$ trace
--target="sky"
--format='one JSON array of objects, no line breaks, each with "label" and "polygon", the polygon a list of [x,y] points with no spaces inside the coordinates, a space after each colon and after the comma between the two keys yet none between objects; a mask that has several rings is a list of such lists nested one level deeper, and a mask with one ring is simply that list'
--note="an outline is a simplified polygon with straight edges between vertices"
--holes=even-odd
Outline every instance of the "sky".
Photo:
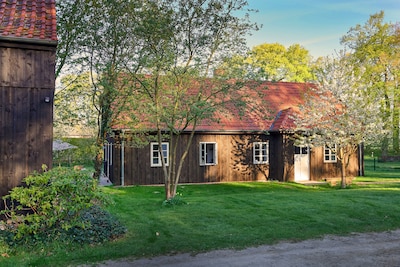
[{"label": "sky", "polygon": [[385,13],[385,17],[384,21],[392,23],[400,22],[400,0],[248,0],[249,8],[258,9],[259,13],[251,13],[249,18],[253,21],[263,25],[259,31],[253,32],[253,35],[248,37],[248,45],[250,48],[263,43],[279,43],[287,47],[293,44],[299,44],[308,50],[314,58],[332,55],[344,47],[340,43],[340,38],[348,32],[351,27],[355,27],[357,24],[364,25],[372,14],[379,13],[382,9]]}]

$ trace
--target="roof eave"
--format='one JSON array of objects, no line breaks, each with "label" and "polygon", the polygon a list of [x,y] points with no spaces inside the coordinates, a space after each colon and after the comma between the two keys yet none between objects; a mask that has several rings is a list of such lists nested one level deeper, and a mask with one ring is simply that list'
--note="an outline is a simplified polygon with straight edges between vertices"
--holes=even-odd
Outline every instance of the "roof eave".
[{"label": "roof eave", "polygon": [[[233,134],[267,134],[271,131],[265,130],[195,130],[195,134],[226,134],[224,135]],[[127,128],[113,128],[112,131],[117,132],[132,133],[136,132],[134,130]],[[192,132],[189,130],[188,130],[181,132],[185,134],[189,134]],[[156,130],[149,130],[149,132],[156,132]],[[164,129],[163,132],[165,131]]]},{"label": "roof eave", "polygon": [[[202,134],[265,134],[269,132],[268,130],[196,130],[195,133]],[[190,133],[190,131],[186,131],[185,133]]]},{"label": "roof eave", "polygon": [[42,45],[46,46],[57,47],[58,43],[58,41],[56,40],[38,39],[32,38],[28,38],[9,36],[0,36],[0,41],[2,41],[14,43],[33,44],[38,45]]},{"label": "roof eave", "polygon": [[277,130],[269,130],[268,132],[272,133],[285,134],[291,134],[295,133],[295,130],[291,129],[279,129]]}]

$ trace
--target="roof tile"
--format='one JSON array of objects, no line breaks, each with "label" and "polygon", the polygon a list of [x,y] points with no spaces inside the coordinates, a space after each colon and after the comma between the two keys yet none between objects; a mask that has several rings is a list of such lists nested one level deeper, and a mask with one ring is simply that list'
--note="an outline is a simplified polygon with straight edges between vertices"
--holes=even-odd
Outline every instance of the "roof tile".
[{"label": "roof tile", "polygon": [[226,113],[222,114],[215,113],[214,115],[218,122],[207,120],[200,122],[196,129],[199,131],[263,131],[270,131],[270,132],[291,130],[294,129],[294,122],[289,116],[299,110],[299,106],[304,103],[304,94],[314,85],[305,83],[285,82],[264,82],[258,85],[248,83],[245,85],[249,88],[253,88],[247,91],[249,99],[248,100],[249,103],[244,115],[241,117],[235,107],[228,107]]},{"label": "roof tile", "polygon": [[[309,91],[311,87],[315,87],[315,84],[288,82],[255,82],[247,81],[244,85],[237,93],[242,93],[246,100],[246,104],[242,113],[234,104],[227,104],[213,114],[213,118],[205,119],[197,123],[196,131],[201,132],[269,132],[290,131],[294,129],[294,122],[290,116],[299,111],[299,106],[304,103],[305,94]],[[113,129],[120,129],[129,127],[124,124],[125,120],[129,120],[129,116],[120,116],[126,119],[119,118],[113,122]],[[145,118],[147,114],[140,114],[143,117],[142,126],[146,128],[151,128],[151,123],[147,123]],[[199,89],[194,81],[193,88],[187,90],[189,94],[195,94]],[[185,131],[189,131],[193,128],[189,126]]]},{"label": "roof tile", "polygon": [[56,24],[56,13],[55,0],[0,0],[0,36],[35,39],[51,41],[57,41]]}]

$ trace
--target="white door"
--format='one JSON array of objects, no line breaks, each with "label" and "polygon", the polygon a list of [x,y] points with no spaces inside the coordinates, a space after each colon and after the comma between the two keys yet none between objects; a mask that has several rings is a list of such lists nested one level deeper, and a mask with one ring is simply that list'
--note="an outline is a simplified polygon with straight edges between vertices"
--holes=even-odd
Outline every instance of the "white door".
[{"label": "white door", "polygon": [[297,181],[306,181],[310,180],[310,162],[309,151],[309,147],[300,147],[296,146],[295,148],[294,163],[294,180]]}]

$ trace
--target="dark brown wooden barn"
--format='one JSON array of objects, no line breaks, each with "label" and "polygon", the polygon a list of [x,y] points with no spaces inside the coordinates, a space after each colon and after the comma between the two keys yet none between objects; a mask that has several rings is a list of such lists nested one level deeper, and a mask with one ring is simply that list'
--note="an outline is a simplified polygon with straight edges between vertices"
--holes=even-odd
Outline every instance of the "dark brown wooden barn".
[{"label": "dark brown wooden barn", "polygon": [[50,168],[52,164],[53,114],[53,102],[55,86],[55,60],[57,43],[56,26],[56,17],[55,0],[20,1],[14,0],[0,0],[0,196],[5,195],[12,188],[20,184],[22,179],[35,170],[40,171],[44,163]]},{"label": "dark brown wooden barn", "polygon": [[[328,149],[320,148],[296,147],[294,140],[294,123],[290,116],[303,100],[304,93],[308,90],[310,85],[299,83],[290,83],[282,82],[276,83],[266,82],[256,87],[253,103],[265,106],[263,118],[257,117],[253,111],[249,111],[241,118],[224,114],[217,123],[201,123],[197,126],[196,131],[186,163],[182,172],[180,183],[196,183],[246,181],[264,181],[268,180],[287,181],[307,181],[334,180],[341,178],[340,165],[335,156]],[[167,140],[160,149],[157,143],[151,143],[143,148],[135,148],[122,141],[130,135],[130,129],[116,129],[113,137],[105,147],[105,173],[115,185],[137,185],[160,184],[164,183],[159,153],[169,154],[169,145]],[[347,176],[357,176],[362,169],[363,161],[360,151],[352,156],[347,171]],[[177,155],[182,154],[183,149],[189,138],[189,133],[182,135],[180,150]],[[259,99],[262,94],[264,99]]]}]

